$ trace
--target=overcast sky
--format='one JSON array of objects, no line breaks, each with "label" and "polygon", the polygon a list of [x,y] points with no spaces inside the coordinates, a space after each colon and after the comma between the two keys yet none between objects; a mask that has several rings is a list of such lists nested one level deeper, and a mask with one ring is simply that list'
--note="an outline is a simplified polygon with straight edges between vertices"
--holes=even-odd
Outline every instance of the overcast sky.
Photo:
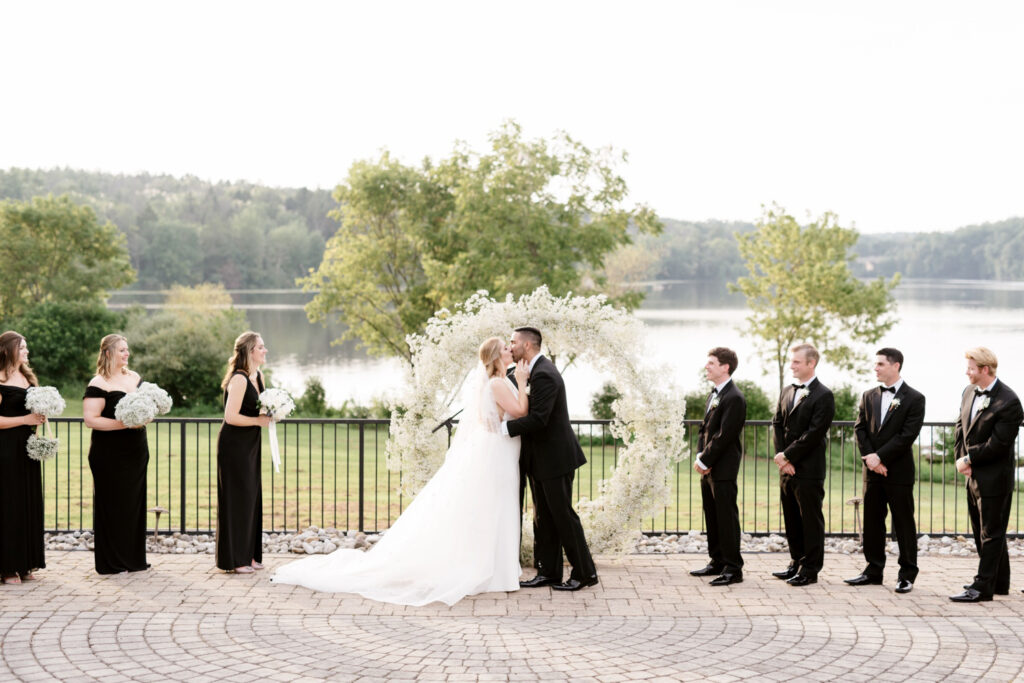
[{"label": "overcast sky", "polygon": [[504,119],[517,119],[531,138],[563,129],[592,147],[611,145],[630,154],[622,170],[634,198],[669,218],[754,220],[764,203],[775,201],[800,217],[830,209],[865,232],[947,229],[1024,214],[1024,2],[872,2],[469,2],[50,2],[33,0],[0,4],[0,168],[64,166],[102,171],[189,174],[212,180],[246,180],[282,186],[332,187],[343,179],[351,163],[386,149],[409,163],[445,156],[458,138],[479,148]]}]

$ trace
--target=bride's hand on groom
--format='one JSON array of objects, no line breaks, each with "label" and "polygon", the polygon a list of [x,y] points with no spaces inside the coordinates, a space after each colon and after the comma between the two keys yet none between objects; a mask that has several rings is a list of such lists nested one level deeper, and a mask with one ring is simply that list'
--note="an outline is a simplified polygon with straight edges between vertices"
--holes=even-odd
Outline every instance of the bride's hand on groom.
[{"label": "bride's hand on groom", "polygon": [[521,360],[515,364],[514,374],[517,385],[521,389],[526,386],[529,376],[528,364],[525,360]]}]

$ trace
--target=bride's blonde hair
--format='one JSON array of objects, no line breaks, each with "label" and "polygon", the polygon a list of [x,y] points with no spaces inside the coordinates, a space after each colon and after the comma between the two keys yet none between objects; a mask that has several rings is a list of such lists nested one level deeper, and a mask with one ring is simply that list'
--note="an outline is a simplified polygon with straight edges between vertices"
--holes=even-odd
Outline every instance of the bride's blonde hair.
[{"label": "bride's blonde hair", "polygon": [[504,341],[498,337],[491,337],[484,341],[479,348],[479,357],[481,362],[485,367],[488,377],[504,375],[506,369],[501,362],[501,353],[504,347]]}]

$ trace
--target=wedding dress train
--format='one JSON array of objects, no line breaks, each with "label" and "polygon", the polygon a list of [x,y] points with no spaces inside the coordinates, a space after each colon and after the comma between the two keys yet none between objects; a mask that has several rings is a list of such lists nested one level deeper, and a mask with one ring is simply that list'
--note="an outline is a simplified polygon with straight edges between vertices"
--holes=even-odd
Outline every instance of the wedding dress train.
[{"label": "wedding dress train", "polygon": [[299,585],[319,591],[354,593],[381,602],[417,606],[436,601],[451,605],[468,595],[519,590],[519,554],[521,522],[518,497],[520,439],[501,435],[498,409],[481,366],[470,381],[469,400],[443,465],[391,527],[369,551],[340,549],[330,554],[313,556],[280,567],[271,581]]}]

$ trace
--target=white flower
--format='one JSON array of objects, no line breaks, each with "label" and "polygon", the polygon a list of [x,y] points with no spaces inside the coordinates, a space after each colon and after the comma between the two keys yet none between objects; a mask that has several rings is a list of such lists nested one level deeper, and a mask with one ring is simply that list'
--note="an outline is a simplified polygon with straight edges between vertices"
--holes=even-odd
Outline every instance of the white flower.
[{"label": "white flower", "polygon": [[[617,415],[610,432],[624,443],[618,450],[618,463],[610,478],[600,482],[596,500],[581,500],[578,507],[594,552],[628,552],[644,519],[661,510],[669,501],[674,464],[687,453],[683,394],[664,382],[665,370],[640,366],[645,359],[643,325],[635,316],[607,304],[605,296],[553,296],[544,285],[528,295],[494,300],[485,292],[478,292],[453,310],[440,312],[428,321],[423,334],[406,338],[414,359],[405,384],[405,394],[392,400],[393,414],[387,446],[388,467],[402,472],[401,487],[410,496],[418,492],[442,464],[447,445],[445,430],[430,431],[452,412],[466,376],[477,364],[477,347],[490,336],[508,337],[511,329],[528,323],[544,333],[544,353],[562,365],[573,358],[582,358],[597,371],[609,373],[623,394],[612,406]],[[524,526],[524,552],[532,552],[528,539],[529,524]]]},{"label": "white flower", "polygon": [[979,408],[979,411],[986,409],[990,404],[990,397],[986,395],[983,399]]},{"label": "white flower", "polygon": [[58,449],[58,439],[54,438],[38,437],[34,434],[29,436],[26,448],[28,457],[35,460],[42,462],[52,459],[57,455]]},{"label": "white flower", "polygon": [[716,394],[712,399],[709,406],[709,411],[715,409],[719,405],[720,401],[720,397]]},{"label": "white flower", "polygon": [[273,422],[277,422],[284,419],[296,408],[293,399],[285,390],[278,388],[270,388],[259,394],[259,404],[264,413],[270,416]]},{"label": "white flower", "polygon": [[142,382],[135,393],[144,395],[148,397],[154,402],[158,414],[167,414],[171,409],[173,405],[173,400],[169,394],[156,384],[148,382]]},{"label": "white flower", "polygon": [[531,392],[531,385],[527,384],[524,390],[526,396],[530,396]]},{"label": "white flower", "polygon": [[809,395],[809,389],[803,388],[797,392],[795,401],[794,406],[799,405],[800,402]]},{"label": "white flower", "polygon": [[26,393],[25,405],[29,412],[35,414],[41,414],[49,418],[56,417],[62,414],[66,406],[65,400],[60,395],[57,389],[51,386],[45,386],[43,387],[29,387]]},{"label": "white flower", "polygon": [[900,406],[902,401],[898,398],[893,398],[890,404],[889,409],[890,411],[894,410]]},{"label": "white flower", "polygon": [[125,394],[118,402],[115,407],[115,418],[130,428],[143,426],[153,420],[158,412],[156,404],[148,394],[137,392]]}]

